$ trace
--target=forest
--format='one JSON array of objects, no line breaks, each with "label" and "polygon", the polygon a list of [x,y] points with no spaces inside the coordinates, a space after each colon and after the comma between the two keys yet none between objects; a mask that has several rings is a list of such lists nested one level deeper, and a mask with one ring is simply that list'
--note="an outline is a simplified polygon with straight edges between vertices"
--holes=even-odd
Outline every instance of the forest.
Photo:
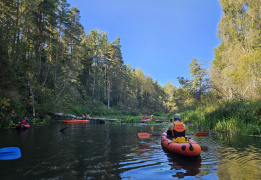
[{"label": "forest", "polygon": [[11,120],[16,121],[24,115],[48,119],[52,113],[62,113],[102,115],[117,114],[137,116],[141,113],[151,113],[168,117],[179,111],[183,119],[210,129],[234,131],[238,131],[248,134],[260,134],[261,124],[261,9],[261,0],[219,0],[223,13],[217,28],[217,35],[222,43],[214,49],[214,58],[211,64],[211,69],[207,71],[204,67],[204,62],[195,57],[189,65],[189,72],[191,78],[178,77],[179,87],[170,82],[163,87],[149,76],[145,75],[141,68],[135,69],[124,63],[121,51],[120,36],[112,42],[108,41],[107,33],[95,29],[86,33],[80,21],[81,16],[78,7],[70,7],[66,0],[0,0],[0,122],[2,126],[8,125]]}]

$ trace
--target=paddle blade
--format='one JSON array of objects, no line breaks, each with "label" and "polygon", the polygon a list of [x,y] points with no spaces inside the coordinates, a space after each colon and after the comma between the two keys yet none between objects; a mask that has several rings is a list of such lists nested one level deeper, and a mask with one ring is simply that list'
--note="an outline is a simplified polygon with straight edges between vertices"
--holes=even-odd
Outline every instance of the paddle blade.
[{"label": "paddle blade", "polygon": [[205,136],[208,136],[208,133],[204,132],[199,132],[193,135],[201,137]]},{"label": "paddle blade", "polygon": [[8,160],[17,159],[21,157],[21,153],[19,148],[17,147],[6,147],[4,148],[0,148],[0,160]]},{"label": "paddle blade", "polygon": [[152,134],[146,133],[138,133],[138,137],[141,139],[149,138],[151,135]]}]

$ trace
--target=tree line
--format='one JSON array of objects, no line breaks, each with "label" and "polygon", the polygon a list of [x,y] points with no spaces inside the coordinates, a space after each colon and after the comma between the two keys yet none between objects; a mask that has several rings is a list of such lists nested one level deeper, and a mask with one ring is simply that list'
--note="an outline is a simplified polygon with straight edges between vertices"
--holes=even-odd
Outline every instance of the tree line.
[{"label": "tree line", "polygon": [[211,68],[211,79],[213,83],[213,86],[218,93],[225,99],[230,100],[236,99],[249,100],[260,100],[261,96],[261,50],[260,52],[261,44],[261,0],[219,0],[223,11],[221,20],[218,26],[217,36],[221,39],[221,43],[218,47],[214,49],[215,56]]},{"label": "tree line", "polygon": [[[214,49],[214,59],[211,64],[211,68],[208,74],[210,79],[204,79],[210,83],[200,85],[202,78],[198,75],[203,74],[203,71],[198,71],[199,73],[193,75],[194,79],[192,84],[198,84],[198,95],[201,95],[200,100],[188,107],[183,107],[183,117],[206,129],[214,129],[220,131],[231,131],[253,135],[261,135],[261,80],[261,19],[261,0],[219,0],[223,12],[218,27],[217,35],[221,40],[221,44]],[[191,68],[189,72],[194,72],[195,68]],[[181,79],[184,85],[188,84],[182,79]]]},{"label": "tree line", "polygon": [[1,60],[0,73],[0,91],[1,119],[16,118],[25,114],[35,116],[49,112],[90,112],[94,113],[103,110],[143,111],[147,112],[164,111],[168,111],[168,99],[163,87],[162,87],[148,75],[147,77],[141,69],[134,69],[129,65],[125,65],[123,59],[121,51],[120,39],[118,36],[113,42],[109,42],[106,32],[101,32],[98,30],[90,30],[86,35],[83,27],[80,22],[80,12],[78,7],[70,7],[66,0],[0,0],[0,38],[1,42],[0,51]]},{"label": "tree line", "polygon": [[240,99],[249,100],[260,100],[261,59],[260,44],[261,40],[260,25],[260,0],[220,0],[223,12],[221,20],[218,26],[218,35],[222,42],[214,51],[215,57],[212,63],[210,73],[205,69],[202,61],[194,57],[189,65],[191,78],[178,77],[181,86],[177,87],[172,83],[168,83],[163,87],[140,69],[136,69],[124,64],[119,37],[110,43],[106,33],[98,30],[91,30],[86,34],[80,22],[80,12],[78,7],[70,7],[66,0],[0,0],[0,60],[0,116],[2,120],[19,117],[26,114],[37,116],[52,112],[98,113],[110,111],[131,112],[172,112],[183,106],[188,106],[201,102],[208,103],[226,100]]}]

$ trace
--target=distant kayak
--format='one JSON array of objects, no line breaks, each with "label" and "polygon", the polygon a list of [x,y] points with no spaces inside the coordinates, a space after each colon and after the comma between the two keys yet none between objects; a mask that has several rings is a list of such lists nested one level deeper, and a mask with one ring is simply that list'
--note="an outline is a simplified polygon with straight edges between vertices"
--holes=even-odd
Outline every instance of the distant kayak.
[{"label": "distant kayak", "polygon": [[12,125],[11,128],[15,128],[17,130],[22,130],[30,128],[30,125],[28,124],[18,124],[16,125]]},{"label": "distant kayak", "polygon": [[197,142],[192,139],[187,137],[187,142],[178,143],[171,140],[172,139],[167,138],[167,131],[166,131],[162,134],[161,139],[161,143],[164,148],[173,153],[182,155],[187,156],[197,156],[199,155],[201,151],[201,147],[200,146]]},{"label": "distant kayak", "polygon": [[151,120],[148,119],[142,119],[141,122],[147,122]]},{"label": "distant kayak", "polygon": [[77,123],[88,122],[91,120],[79,120],[75,119],[77,120],[62,120],[62,123]]}]

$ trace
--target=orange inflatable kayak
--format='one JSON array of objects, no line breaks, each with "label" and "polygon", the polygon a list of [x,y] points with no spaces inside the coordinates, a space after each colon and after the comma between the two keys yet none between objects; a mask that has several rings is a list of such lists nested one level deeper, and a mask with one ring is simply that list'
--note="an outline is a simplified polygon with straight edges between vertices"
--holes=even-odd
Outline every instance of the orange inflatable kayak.
[{"label": "orange inflatable kayak", "polygon": [[182,155],[187,156],[198,156],[200,154],[201,150],[201,148],[199,144],[195,141],[189,138],[188,137],[188,142],[178,143],[175,142],[168,138],[167,137],[167,131],[166,131],[162,134],[161,139],[161,143],[164,148],[173,153]]},{"label": "orange inflatable kayak", "polygon": [[88,122],[91,120],[82,120],[78,119],[80,120],[77,119],[75,120],[62,120],[63,123],[79,123],[84,122]]}]

